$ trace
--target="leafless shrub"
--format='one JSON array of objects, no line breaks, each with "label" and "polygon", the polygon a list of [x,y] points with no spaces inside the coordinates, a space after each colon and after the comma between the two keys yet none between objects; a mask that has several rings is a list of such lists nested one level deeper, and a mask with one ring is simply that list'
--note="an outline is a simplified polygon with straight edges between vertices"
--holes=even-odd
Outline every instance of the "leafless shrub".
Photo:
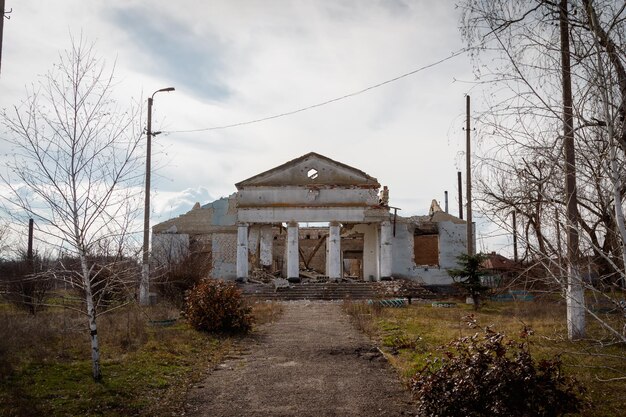
[{"label": "leafless shrub", "polygon": [[183,307],[186,292],[192,288],[209,275],[211,268],[211,256],[204,251],[199,253],[190,253],[185,255],[179,259],[172,259],[159,266],[156,271],[156,276],[153,280],[153,282],[158,294],[163,298],[179,308]]},{"label": "leafless shrub", "polygon": [[[90,270],[89,275],[92,295],[97,316],[103,314],[112,309],[128,303],[134,299],[135,289],[140,270],[139,266],[134,260],[120,256],[100,256],[89,257]],[[64,257],[54,264],[53,272],[56,278],[69,284],[84,299],[84,289],[80,260],[72,257]]]},{"label": "leafless shrub", "polygon": [[0,263],[0,292],[4,298],[13,305],[34,315],[44,308],[46,299],[50,291],[53,287],[53,281],[48,271],[50,267],[51,261],[46,257],[35,255],[32,259],[28,259],[24,253],[19,259]]}]

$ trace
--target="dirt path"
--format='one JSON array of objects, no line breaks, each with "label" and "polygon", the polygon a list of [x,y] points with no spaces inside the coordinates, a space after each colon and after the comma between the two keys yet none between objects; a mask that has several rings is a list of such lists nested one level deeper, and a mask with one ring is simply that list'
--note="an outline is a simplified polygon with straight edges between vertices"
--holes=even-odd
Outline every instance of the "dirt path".
[{"label": "dirt path", "polygon": [[409,395],[403,388],[394,372],[367,338],[353,327],[337,303],[318,302],[285,303],[285,310],[279,322],[262,327],[251,337],[241,343],[241,356],[231,358],[217,367],[203,383],[193,388],[189,395],[185,415],[198,417],[271,416],[412,416]]}]

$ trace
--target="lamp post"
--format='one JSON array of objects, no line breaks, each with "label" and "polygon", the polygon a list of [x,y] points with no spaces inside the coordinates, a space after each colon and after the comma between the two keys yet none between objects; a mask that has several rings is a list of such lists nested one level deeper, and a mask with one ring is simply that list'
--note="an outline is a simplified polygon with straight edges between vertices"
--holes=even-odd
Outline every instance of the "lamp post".
[{"label": "lamp post", "polygon": [[147,305],[150,303],[149,294],[149,239],[150,232],[149,228],[150,210],[150,186],[151,164],[151,139],[153,135],[152,128],[152,108],[154,96],[160,92],[170,92],[175,90],[174,86],[156,90],[148,100],[147,125],[147,146],[145,184],[145,196],[144,219],[143,242],[142,273],[140,285],[139,298],[140,304]]}]

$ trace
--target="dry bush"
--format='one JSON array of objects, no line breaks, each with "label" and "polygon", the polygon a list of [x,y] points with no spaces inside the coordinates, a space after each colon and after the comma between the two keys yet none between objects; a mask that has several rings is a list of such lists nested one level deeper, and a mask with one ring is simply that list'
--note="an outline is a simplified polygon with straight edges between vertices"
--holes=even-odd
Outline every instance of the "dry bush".
[{"label": "dry bush", "polygon": [[251,314],[251,309],[245,302],[235,283],[212,279],[205,279],[187,292],[184,309],[184,315],[189,322],[196,330],[210,332],[246,332],[251,329],[253,318]]},{"label": "dry bush", "polygon": [[49,270],[51,262],[48,258],[35,255],[32,259],[28,259],[24,252],[18,260],[0,262],[0,291],[5,299],[19,309],[26,311],[33,315],[42,310],[45,306],[46,299],[53,286],[53,281],[47,271]]},{"label": "dry bush", "polygon": [[[560,356],[537,361],[532,358],[529,343],[530,329],[524,327],[519,340],[507,340],[504,334],[487,327],[472,336],[460,338],[441,347],[442,357],[426,358],[426,365],[412,377],[411,385],[418,398],[418,415],[443,417],[448,416],[540,416],[549,417],[578,412],[586,405],[583,397],[585,390],[576,380],[563,374]],[[469,315],[469,323],[476,328],[475,318]]]},{"label": "dry bush", "polygon": [[156,290],[161,297],[179,308],[183,307],[186,293],[203,279],[207,278],[211,269],[211,256],[205,252],[189,254],[176,261],[170,261],[158,269],[156,276],[152,281]]}]

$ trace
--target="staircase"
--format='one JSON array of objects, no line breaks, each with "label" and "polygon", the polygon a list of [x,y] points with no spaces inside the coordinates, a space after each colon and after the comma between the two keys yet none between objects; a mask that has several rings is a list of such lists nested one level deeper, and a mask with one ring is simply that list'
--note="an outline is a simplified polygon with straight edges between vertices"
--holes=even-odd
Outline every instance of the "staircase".
[{"label": "staircase", "polygon": [[389,283],[381,282],[325,282],[323,283],[305,283],[293,284],[288,287],[275,289],[272,284],[244,284],[240,286],[245,297],[260,300],[342,300],[346,299],[355,300],[363,300],[387,298],[398,298],[410,296],[413,298],[433,298],[434,294],[422,287],[415,287],[409,293],[399,294],[391,289]]}]

